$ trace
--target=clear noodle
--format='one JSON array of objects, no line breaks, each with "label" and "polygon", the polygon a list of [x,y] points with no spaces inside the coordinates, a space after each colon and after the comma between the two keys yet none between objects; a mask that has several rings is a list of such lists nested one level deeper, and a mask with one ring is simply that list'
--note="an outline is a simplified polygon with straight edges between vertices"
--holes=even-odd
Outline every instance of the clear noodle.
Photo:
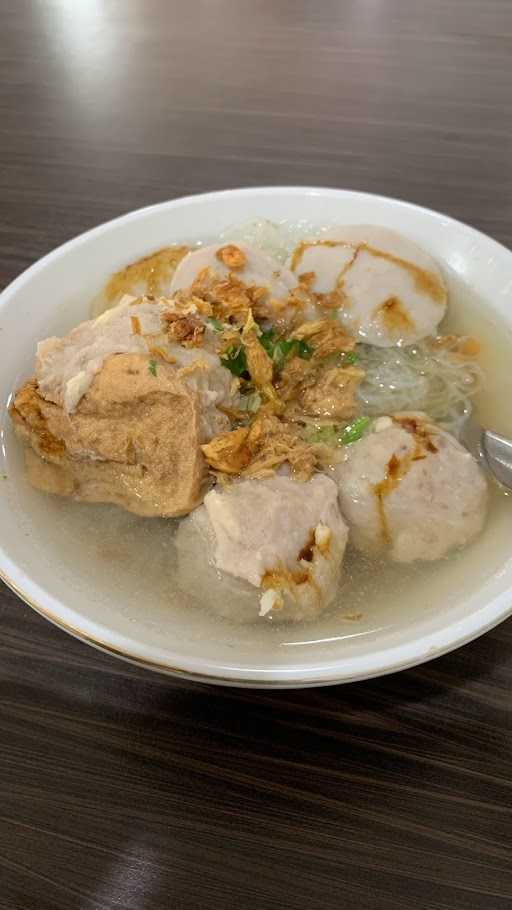
[{"label": "clear noodle", "polygon": [[471,399],[482,387],[484,376],[482,369],[476,360],[462,357],[445,349],[432,350],[430,338],[414,345],[402,348],[379,348],[361,344],[357,348],[360,364],[367,374],[358,390],[363,412],[373,417],[400,411],[423,411],[456,435],[472,410]]},{"label": "clear noodle", "polygon": [[304,220],[292,223],[284,221],[278,223],[265,219],[254,219],[228,228],[221,234],[219,239],[224,242],[244,242],[249,245],[256,246],[281,263],[284,263],[298,243],[307,238],[318,237],[330,229],[328,225],[319,228]]}]

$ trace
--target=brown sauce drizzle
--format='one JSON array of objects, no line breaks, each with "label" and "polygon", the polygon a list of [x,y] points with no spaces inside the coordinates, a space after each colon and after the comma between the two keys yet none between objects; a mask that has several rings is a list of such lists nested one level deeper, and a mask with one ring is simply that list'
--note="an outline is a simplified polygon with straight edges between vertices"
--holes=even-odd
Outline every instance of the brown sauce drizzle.
[{"label": "brown sauce drizzle", "polygon": [[292,256],[290,270],[295,271],[306,250],[316,246],[323,246],[331,248],[340,247],[352,248],[354,254],[350,262],[345,265],[338,276],[336,288],[341,289],[345,275],[355,262],[360,252],[364,251],[376,258],[384,259],[407,271],[413,279],[417,290],[429,296],[437,303],[444,304],[446,300],[446,292],[441,282],[435,274],[414,264],[402,258],[375,248],[364,242],[356,244],[346,241],[324,240],[315,240],[311,241],[304,241],[297,246]]},{"label": "brown sauce drizzle", "polygon": [[159,250],[130,264],[112,275],[105,286],[105,298],[111,302],[131,290],[136,283],[141,282],[145,284],[147,295],[159,293],[162,283],[170,278],[181,260],[188,251],[188,246],[170,246]]},{"label": "brown sauce drizzle", "polygon": [[[295,597],[294,589],[301,585],[309,583],[320,601],[322,598],[322,593],[312,574],[312,566],[302,569],[290,570],[283,565],[280,566],[265,573],[261,580],[261,586],[263,590],[267,590],[271,588],[283,591],[288,591],[292,597]],[[311,556],[311,562],[314,555],[312,551]]]},{"label": "brown sauce drizzle", "polygon": [[399,460],[395,454],[392,455],[386,467],[386,472],[383,480],[373,486],[373,491],[376,497],[382,537],[386,545],[391,543],[391,536],[385,512],[385,507],[384,500],[393,490],[397,488],[401,479],[408,471],[413,460],[412,456],[409,452],[403,459]]},{"label": "brown sauce drizzle", "polygon": [[360,246],[356,246],[358,247],[353,247],[353,254],[350,260],[343,267],[340,271],[337,277],[336,284],[336,289],[339,293],[343,293],[343,288],[345,276],[355,262],[359,254],[360,250]]},{"label": "brown sauce drizzle", "polygon": [[307,562],[313,562],[315,539],[315,535],[314,530],[311,530],[307,541],[300,551],[298,555],[298,559],[299,561],[303,560]]},{"label": "brown sauce drizzle", "polygon": [[270,588],[274,588],[278,590],[284,587],[288,588],[306,583],[310,580],[310,575],[308,570],[300,570],[290,571],[284,568],[267,571],[261,581],[261,587],[265,590]]},{"label": "brown sauce drizzle", "polygon": [[428,451],[436,454],[439,450],[433,441],[427,425],[413,416],[404,416],[402,417],[393,417],[393,421],[413,435],[418,446],[423,447]]},{"label": "brown sauce drizzle", "polygon": [[377,306],[374,312],[374,316],[380,320],[389,331],[407,331],[415,328],[414,323],[404,309],[398,297],[394,296],[389,298],[383,303]]},{"label": "brown sauce drizzle", "polygon": [[301,241],[297,246],[293,252],[290,267],[291,271],[295,271],[297,266],[307,249],[318,246],[324,246],[330,248],[335,248],[341,246],[352,246],[354,245],[344,241],[324,240]]},{"label": "brown sauce drizzle", "polygon": [[386,467],[386,472],[383,480],[373,486],[373,491],[376,497],[382,538],[386,545],[390,545],[392,540],[385,510],[385,498],[398,487],[401,481],[409,471],[413,463],[426,458],[426,451],[434,454],[439,451],[432,439],[427,426],[413,417],[404,417],[402,418],[393,418],[394,422],[413,435],[415,443],[414,449],[410,451],[400,460],[394,453],[390,458]]}]

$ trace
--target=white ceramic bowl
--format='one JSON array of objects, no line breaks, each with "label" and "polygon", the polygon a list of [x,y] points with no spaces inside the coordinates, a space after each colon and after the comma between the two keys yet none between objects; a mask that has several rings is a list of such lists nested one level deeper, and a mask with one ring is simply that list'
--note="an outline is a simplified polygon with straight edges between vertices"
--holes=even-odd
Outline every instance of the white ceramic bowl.
[{"label": "white ceramic bowl", "polygon": [[[236,628],[199,610],[166,607],[165,594],[144,596],[144,575],[151,574],[151,565],[126,567],[125,575],[117,563],[126,557],[122,547],[134,529],[133,520],[119,511],[119,524],[110,539],[104,541],[94,530],[98,507],[66,503],[31,490],[24,479],[20,449],[13,437],[5,411],[12,390],[31,372],[37,339],[65,332],[88,315],[88,303],[110,272],[150,251],[173,242],[213,237],[231,224],[255,217],[319,223],[376,223],[398,229],[416,241],[480,295],[491,315],[498,313],[511,329],[512,254],[493,240],[445,216],[401,201],[343,190],[290,187],[225,191],[175,200],[131,213],[73,239],[28,269],[0,297],[2,473],[8,475],[0,483],[0,572],[3,579],[30,605],[48,619],[89,644],[152,669],[210,682],[267,687],[298,687],[350,681],[375,676],[415,665],[471,640],[504,619],[512,610],[512,560],[509,555],[507,516],[500,514],[492,536],[481,543],[477,556],[466,557],[470,582],[461,585],[460,564],[448,560],[438,567],[444,582],[432,586],[430,608],[424,612],[404,609],[394,621],[359,628],[331,620],[296,630]],[[470,575],[477,558],[483,568]]]}]

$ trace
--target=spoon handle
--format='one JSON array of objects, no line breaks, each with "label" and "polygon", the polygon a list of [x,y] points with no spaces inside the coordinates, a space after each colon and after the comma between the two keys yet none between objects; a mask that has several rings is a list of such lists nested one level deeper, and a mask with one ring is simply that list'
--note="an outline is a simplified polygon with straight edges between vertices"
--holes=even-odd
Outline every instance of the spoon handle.
[{"label": "spoon handle", "polygon": [[501,436],[491,431],[483,430],[480,441],[482,454],[489,470],[502,486],[512,492],[512,441]]}]

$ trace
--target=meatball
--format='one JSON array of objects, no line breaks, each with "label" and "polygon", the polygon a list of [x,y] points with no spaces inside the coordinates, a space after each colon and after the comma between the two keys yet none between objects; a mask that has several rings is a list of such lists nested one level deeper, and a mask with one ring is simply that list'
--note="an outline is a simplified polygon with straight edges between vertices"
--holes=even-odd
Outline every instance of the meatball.
[{"label": "meatball", "polygon": [[339,290],[341,306],[339,317],[345,328],[361,341],[381,347],[413,343],[433,333],[446,312],[447,293],[440,271],[432,258],[408,239],[393,230],[375,226],[357,225],[336,228],[316,239],[299,244],[290,258],[288,265],[295,274],[314,273],[311,289],[320,295]]},{"label": "meatball", "polygon": [[448,433],[433,425],[422,415],[397,415],[393,418],[379,418],[368,435],[348,447],[345,461],[336,468],[342,512],[349,525],[352,541],[358,549],[371,553],[383,552],[393,561],[435,560],[471,541],[482,529],[486,515],[487,489],[485,477],[473,457]]},{"label": "meatball", "polygon": [[297,284],[295,277],[289,270],[262,252],[243,243],[235,244],[215,244],[199,248],[185,256],[176,269],[171,285],[171,294],[179,290],[186,290],[191,286],[202,270],[209,268],[222,279],[233,273],[244,284],[267,288],[269,295],[283,300]]},{"label": "meatball", "polygon": [[[201,585],[201,597],[223,614],[229,612],[229,601],[236,580],[237,600],[247,619],[258,615],[258,598],[254,589],[259,589],[259,615],[282,620],[311,619],[332,603],[336,593],[348,532],[339,510],[336,484],[328,477],[316,474],[307,483],[300,483],[283,474],[265,479],[241,481],[226,488],[216,488],[206,495],[204,505],[194,511],[181,525],[177,535],[181,583],[186,583],[187,565]],[[205,550],[209,561],[198,570],[198,564],[205,561]]]}]

